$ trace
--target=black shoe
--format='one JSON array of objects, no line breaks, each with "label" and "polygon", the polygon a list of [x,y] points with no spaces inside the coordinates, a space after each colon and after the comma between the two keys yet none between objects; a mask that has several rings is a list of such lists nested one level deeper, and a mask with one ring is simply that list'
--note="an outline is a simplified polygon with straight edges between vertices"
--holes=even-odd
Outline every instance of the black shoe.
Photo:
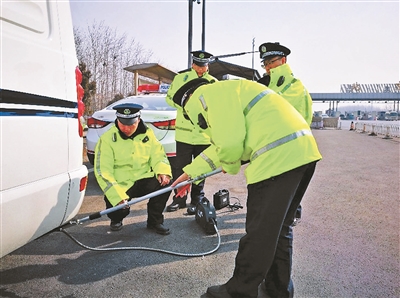
[{"label": "black shoe", "polygon": [[196,206],[191,205],[191,206],[187,208],[187,214],[190,215],[194,215],[196,212]]},{"label": "black shoe", "polygon": [[228,292],[225,284],[223,285],[207,287],[207,294],[212,297],[217,298],[232,298],[232,297]]},{"label": "black shoe", "polygon": [[192,201],[187,209],[187,214],[190,215],[194,215],[196,212],[196,207],[198,203],[199,202],[194,202]]},{"label": "black shoe", "polygon": [[295,218],[293,223],[292,226],[296,226],[297,225],[301,222],[301,218]]},{"label": "black shoe", "polygon": [[178,200],[173,200],[173,202],[169,205],[167,206],[166,211],[169,212],[173,212],[186,207],[186,199],[185,201],[181,200],[177,201]]},{"label": "black shoe", "polygon": [[122,221],[118,222],[115,222],[111,221],[110,225],[110,229],[113,231],[117,231],[121,230],[123,226]]},{"label": "black shoe", "polygon": [[148,230],[149,229],[152,229],[156,231],[156,233],[163,235],[167,235],[170,234],[170,230],[167,228],[162,225],[164,224],[158,224],[154,225],[147,225]]}]

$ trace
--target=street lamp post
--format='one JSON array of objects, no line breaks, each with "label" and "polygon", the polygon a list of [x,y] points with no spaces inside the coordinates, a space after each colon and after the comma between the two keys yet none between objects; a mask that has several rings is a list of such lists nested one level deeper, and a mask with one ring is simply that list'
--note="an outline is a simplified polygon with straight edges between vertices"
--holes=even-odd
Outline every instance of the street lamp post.
[{"label": "street lamp post", "polygon": [[192,31],[193,23],[193,2],[196,0],[188,0],[189,4],[188,19],[189,23],[188,27],[188,68],[190,68],[192,63],[192,59],[191,55],[192,49],[192,41],[193,29]]},{"label": "street lamp post", "polygon": [[[205,2],[207,1],[203,0],[202,11],[202,50],[205,51]],[[201,0],[197,0],[197,3],[201,2],[199,1]]]},{"label": "street lamp post", "polygon": [[[192,59],[191,55],[192,49],[193,29],[193,2],[197,1],[197,5],[201,3],[201,0],[188,0],[189,2],[188,19],[189,23],[188,34],[188,68],[190,68],[192,63]],[[202,50],[205,51],[205,0],[203,0],[202,13]]]}]

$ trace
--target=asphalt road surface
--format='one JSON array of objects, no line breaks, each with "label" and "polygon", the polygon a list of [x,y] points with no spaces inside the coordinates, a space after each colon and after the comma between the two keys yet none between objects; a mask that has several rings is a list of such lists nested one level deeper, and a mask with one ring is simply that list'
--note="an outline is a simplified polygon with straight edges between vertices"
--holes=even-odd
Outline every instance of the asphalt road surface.
[{"label": "asphalt road surface", "polygon": [[[91,297],[199,297],[204,294],[208,286],[225,283],[232,275],[239,240],[244,234],[246,207],[246,187],[243,171],[235,176],[220,174],[208,178],[206,184],[206,195],[211,201],[214,193],[221,189],[228,189],[231,203],[241,204],[245,208],[231,211],[228,207],[217,211],[217,224],[220,235],[220,247],[217,235],[207,235],[192,216],[185,215],[186,209],[165,214],[165,225],[171,229],[171,235],[162,236],[146,229],[146,201],[132,205],[129,217],[125,219],[123,229],[118,232],[109,232],[109,221],[106,216],[79,225],[66,228],[67,232],[86,246],[105,250],[95,251],[81,247],[60,230],[50,233],[1,258],[0,297],[66,297],[70,298]],[[296,298],[327,297],[400,297],[399,221],[399,140],[388,140],[351,131],[323,129],[313,131],[324,159],[318,163],[314,177],[303,201],[303,219],[295,228],[293,276]],[[103,196],[91,172],[84,202],[77,219],[104,209]]]}]

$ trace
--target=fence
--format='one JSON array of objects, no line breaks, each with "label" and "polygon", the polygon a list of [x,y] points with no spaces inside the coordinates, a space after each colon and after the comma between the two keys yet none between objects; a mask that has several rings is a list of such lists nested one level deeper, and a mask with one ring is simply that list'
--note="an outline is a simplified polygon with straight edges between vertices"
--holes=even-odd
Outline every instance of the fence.
[{"label": "fence", "polygon": [[[368,134],[372,136],[377,135],[384,136],[384,138],[400,138],[400,123],[397,121],[385,121],[377,121],[381,123],[377,123],[374,121],[359,121],[355,120],[353,123],[354,127],[352,130],[362,133]],[[332,117],[328,118],[316,117],[312,117],[311,129],[323,129],[327,128],[342,129],[348,129],[346,124],[342,128],[342,121],[339,121],[339,118],[334,118]]]},{"label": "fence", "polygon": [[385,139],[386,138],[400,138],[400,125],[398,124],[380,124],[364,122],[356,122],[354,123],[355,127],[355,131],[363,133],[367,133],[372,136],[377,135],[383,135]]}]

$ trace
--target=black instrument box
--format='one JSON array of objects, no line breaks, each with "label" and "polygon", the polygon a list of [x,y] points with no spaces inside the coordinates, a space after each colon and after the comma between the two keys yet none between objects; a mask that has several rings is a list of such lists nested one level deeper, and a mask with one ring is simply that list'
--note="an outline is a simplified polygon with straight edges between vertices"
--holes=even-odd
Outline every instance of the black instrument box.
[{"label": "black instrument box", "polygon": [[216,209],[218,210],[223,208],[229,205],[230,201],[229,200],[229,192],[227,189],[224,189],[220,190],[213,195],[213,203]]}]

